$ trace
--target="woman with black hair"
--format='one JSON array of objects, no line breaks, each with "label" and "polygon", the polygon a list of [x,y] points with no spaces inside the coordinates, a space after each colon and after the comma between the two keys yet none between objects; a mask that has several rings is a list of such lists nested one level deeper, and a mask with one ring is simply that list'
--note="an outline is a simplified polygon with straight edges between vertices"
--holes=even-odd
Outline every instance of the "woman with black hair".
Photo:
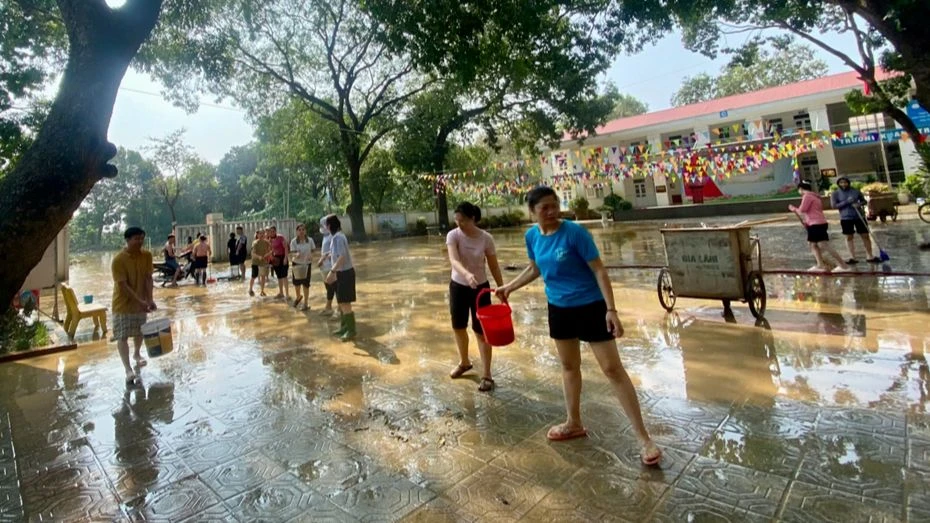
[{"label": "woman with black hair", "polygon": [[357,335],[355,317],[351,304],[356,301],[356,275],[347,238],[341,230],[341,222],[335,214],[325,217],[325,223],[332,236],[329,257],[332,261],[332,267],[325,280],[328,284],[336,284],[336,299],[341,321],[340,328],[332,334],[344,341],[349,341]]},{"label": "woman with black hair", "polygon": [[[484,337],[481,325],[477,317],[476,301],[481,290],[490,288],[485,267],[488,266],[498,286],[503,285],[502,273],[497,259],[493,236],[477,227],[481,217],[480,208],[468,202],[463,202],[455,209],[454,218],[458,227],[447,234],[446,243],[452,270],[449,292],[449,300],[452,325],[459,354],[459,365],[449,374],[452,379],[458,378],[473,368],[469,355],[469,338],[467,330],[469,316],[476,336],[483,367],[483,372],[478,390],[484,392],[492,390],[495,385],[491,372],[491,347]],[[482,305],[490,305],[490,293],[485,293],[480,300]]]},{"label": "woman with black hair", "polygon": [[517,278],[497,290],[499,298],[507,299],[510,294],[542,276],[548,302],[549,336],[554,339],[562,365],[563,388],[567,413],[567,422],[549,428],[548,440],[558,441],[584,437],[587,433],[580,416],[580,396],[582,387],[580,341],[587,341],[602,371],[608,379],[640,442],[642,463],[650,466],[659,464],[662,453],[651,439],[643,421],[635,388],[621,362],[615,338],[623,335],[623,327],[619,319],[609,276],[590,233],[581,225],[560,219],[560,204],[555,191],[548,187],[536,187],[526,196],[530,211],[537,224],[524,235],[530,264]]}]

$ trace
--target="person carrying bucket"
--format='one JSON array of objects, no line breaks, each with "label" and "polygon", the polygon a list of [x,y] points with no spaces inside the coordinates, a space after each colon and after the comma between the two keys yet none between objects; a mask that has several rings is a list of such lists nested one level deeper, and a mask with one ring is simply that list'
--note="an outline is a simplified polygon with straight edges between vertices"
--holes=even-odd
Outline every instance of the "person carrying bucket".
[{"label": "person carrying bucket", "polygon": [[130,227],[123,233],[127,246],[113,258],[111,269],[114,285],[112,304],[113,331],[120,357],[124,367],[127,385],[137,385],[139,380],[130,363],[128,338],[133,338],[134,348],[134,358],[138,368],[147,364],[142,357],[140,351],[143,340],[141,329],[147,318],[147,313],[157,310],[153,297],[153,258],[150,252],[142,249],[145,236],[145,231],[137,227]]},{"label": "person carrying bucket", "polygon": [[480,207],[464,201],[455,209],[454,218],[458,227],[450,231],[445,238],[452,270],[449,288],[449,301],[452,326],[459,355],[459,365],[449,374],[454,380],[473,368],[469,355],[469,338],[467,330],[469,315],[477,341],[483,369],[478,391],[492,391],[495,385],[491,372],[491,357],[492,349],[485,338],[477,313],[477,305],[490,305],[490,292],[485,292],[479,297],[481,290],[490,289],[485,267],[489,267],[498,287],[503,284],[502,273],[497,259],[494,241],[491,235],[476,226],[481,217]]},{"label": "person carrying bucket", "polygon": [[563,388],[567,413],[567,422],[549,428],[547,435],[549,440],[560,441],[586,436],[587,432],[580,418],[580,396],[582,388],[580,341],[587,341],[602,371],[608,379],[640,442],[642,463],[649,466],[657,465],[661,458],[661,451],[652,440],[643,421],[635,388],[620,359],[615,338],[623,335],[624,331],[616,309],[610,278],[590,233],[581,225],[560,219],[560,203],[553,189],[543,186],[531,190],[527,197],[529,209],[537,224],[524,235],[530,264],[519,276],[495,292],[504,301],[514,292],[542,276],[548,303],[549,336],[554,339],[562,365]]}]

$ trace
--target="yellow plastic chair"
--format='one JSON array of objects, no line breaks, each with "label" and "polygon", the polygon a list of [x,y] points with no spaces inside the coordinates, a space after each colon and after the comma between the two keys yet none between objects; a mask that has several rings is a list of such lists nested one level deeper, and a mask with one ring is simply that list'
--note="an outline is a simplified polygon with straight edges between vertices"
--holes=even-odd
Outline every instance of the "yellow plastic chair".
[{"label": "yellow plastic chair", "polygon": [[93,319],[95,328],[100,328],[102,334],[107,332],[106,313],[107,310],[105,306],[97,304],[82,304],[78,302],[76,294],[70,286],[61,282],[62,293],[66,308],[66,318],[64,323],[64,327],[70,338],[74,338],[78,323],[83,319],[89,317]]}]

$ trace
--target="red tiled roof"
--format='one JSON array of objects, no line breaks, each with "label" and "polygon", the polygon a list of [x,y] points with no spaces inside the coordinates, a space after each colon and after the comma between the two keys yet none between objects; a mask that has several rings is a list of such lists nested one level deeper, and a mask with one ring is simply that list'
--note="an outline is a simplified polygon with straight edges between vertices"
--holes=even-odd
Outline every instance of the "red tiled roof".
[{"label": "red tiled roof", "polygon": [[[858,73],[852,71],[828,76],[817,79],[790,84],[679,107],[667,109],[636,116],[617,119],[609,122],[597,129],[597,135],[603,135],[676,121],[689,119],[778,101],[838,90],[862,87],[863,83],[858,77]],[[889,76],[880,70],[877,76],[881,80]],[[567,141],[572,139],[567,135],[562,139]]]}]

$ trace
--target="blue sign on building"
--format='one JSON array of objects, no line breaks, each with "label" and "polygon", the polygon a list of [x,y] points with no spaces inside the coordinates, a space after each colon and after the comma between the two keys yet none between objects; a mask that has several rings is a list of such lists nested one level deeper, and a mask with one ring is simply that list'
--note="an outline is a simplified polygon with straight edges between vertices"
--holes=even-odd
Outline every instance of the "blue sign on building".
[{"label": "blue sign on building", "polygon": [[[832,143],[834,147],[846,147],[866,144],[879,142],[879,132],[868,132],[839,138],[833,138]],[[886,130],[881,132],[881,141],[888,143],[894,143],[899,141],[904,131],[901,129]],[[930,135],[930,127],[921,126],[920,131],[922,135],[926,136]]]},{"label": "blue sign on building", "polygon": [[930,127],[930,113],[920,106],[919,102],[916,100],[910,100],[907,105],[906,112],[908,116],[915,124],[919,128]]}]

